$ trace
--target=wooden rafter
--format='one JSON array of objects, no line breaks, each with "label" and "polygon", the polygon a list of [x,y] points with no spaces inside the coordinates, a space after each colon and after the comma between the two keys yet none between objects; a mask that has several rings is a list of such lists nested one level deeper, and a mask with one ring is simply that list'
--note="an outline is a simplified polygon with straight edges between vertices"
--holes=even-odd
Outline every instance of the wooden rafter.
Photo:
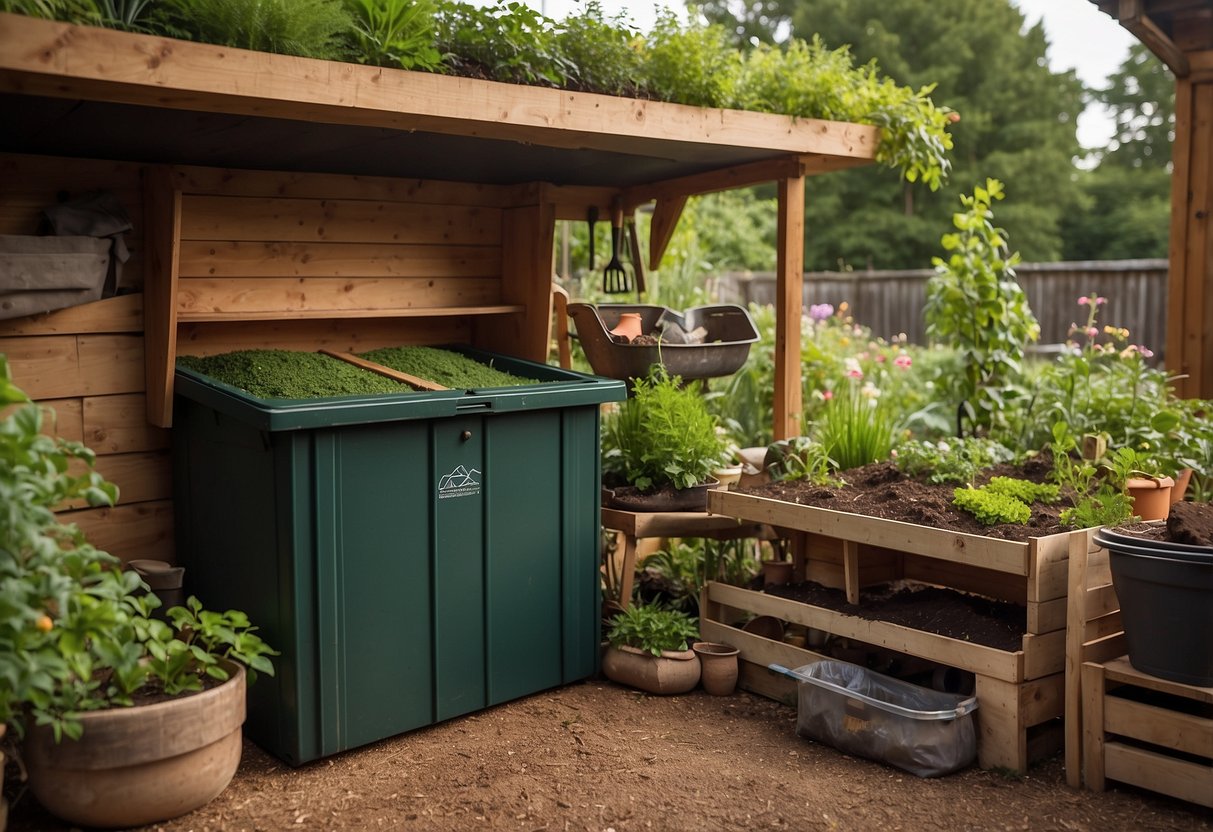
[{"label": "wooden rafter", "polygon": [[1145,12],[1143,0],[1120,0],[1117,12],[1118,21],[1164,62],[1178,78],[1186,77],[1190,71],[1190,65],[1184,52],[1180,50],[1170,36]]}]

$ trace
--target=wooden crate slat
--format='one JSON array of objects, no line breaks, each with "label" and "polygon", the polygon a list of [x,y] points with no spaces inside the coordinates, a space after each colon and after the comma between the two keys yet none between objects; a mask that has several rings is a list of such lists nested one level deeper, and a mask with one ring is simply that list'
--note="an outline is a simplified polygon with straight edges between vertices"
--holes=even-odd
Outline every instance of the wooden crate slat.
[{"label": "wooden crate slat", "polygon": [[[1114,612],[1089,620],[1082,624],[1083,638],[1084,643],[1098,640],[1108,636],[1123,632],[1124,628],[1120,611]],[[1080,626],[1077,622],[1074,626]]]},{"label": "wooden crate slat", "polygon": [[1028,576],[1028,544],[944,531],[903,522],[869,517],[790,503],[738,492],[715,491],[709,494],[709,511],[773,525],[788,527],[810,532],[981,567],[1023,576]]},{"label": "wooden crate slat", "polygon": [[1023,639],[1024,649],[1024,675],[1026,679],[1036,679],[1050,674],[1061,673],[1065,667],[1066,633],[1063,629],[1043,634],[1025,634]]},{"label": "wooden crate slat", "polygon": [[1106,582],[1089,589],[1085,590],[1085,606],[1087,619],[1104,615],[1120,609],[1119,601],[1115,593],[1114,587],[1110,582]]},{"label": "wooden crate slat", "polygon": [[798,691],[797,682],[789,677],[771,672],[766,666],[740,659],[739,668],[738,687],[745,690],[792,707],[798,707]]},{"label": "wooden crate slat", "polygon": [[1104,727],[1106,732],[1131,738],[1169,749],[1213,759],[1213,718],[1198,716],[1129,700],[1113,695],[1107,695],[1104,705]]},{"label": "wooden crate slat", "polygon": [[1105,741],[1103,745],[1104,773],[1107,778],[1134,785],[1204,806],[1213,808],[1213,767],[1198,765],[1151,751],[1126,745],[1115,741]]},{"label": "wooden crate slat", "polygon": [[437,240],[447,244],[495,246],[501,244],[501,209],[476,206],[430,206],[396,202],[325,199],[286,199],[267,197],[233,197],[184,194],[182,198],[181,240],[375,243],[432,243]]},{"label": "wooden crate slat", "polygon": [[1171,681],[1147,674],[1134,668],[1122,651],[1120,657],[1106,663],[1105,672],[1109,682],[1127,683],[1172,695],[1181,696],[1208,705],[1213,705],[1213,687],[1198,687]]},{"label": "wooden crate slat", "polygon": [[1043,633],[1066,628],[1067,598],[1061,598],[1049,601],[1035,602],[1027,602],[1027,629],[1029,633]]},{"label": "wooden crate slat", "polygon": [[269,314],[280,317],[303,313],[353,312],[381,315],[393,310],[411,310],[424,313],[433,308],[491,306],[501,304],[501,281],[496,278],[463,278],[438,281],[431,278],[284,277],[280,278],[181,278],[177,292],[178,320],[188,320],[200,314],[227,315]]},{"label": "wooden crate slat", "polygon": [[390,346],[467,342],[471,330],[466,318],[334,318],[287,320],[271,320],[262,322],[222,321],[203,325],[186,323],[179,328],[178,355],[202,356],[244,349],[268,349],[272,348],[314,350],[324,347],[354,353]]},{"label": "wooden crate slat", "polygon": [[1070,548],[1070,533],[1064,533],[1034,538],[1028,541],[1029,553],[1029,576],[1027,600],[1034,601],[1045,601],[1065,597],[1067,593],[1068,575],[1068,564]]},{"label": "wooden crate slat", "polygon": [[1029,726],[1034,726],[1051,719],[1064,716],[1064,674],[1059,672],[1054,674],[1026,682],[1019,686],[1020,708],[1024,723]]},{"label": "wooden crate slat", "polygon": [[148,424],[146,417],[146,396],[140,393],[103,396],[91,396],[83,399],[83,430],[85,443],[99,454],[114,454],[165,449],[170,446],[171,436],[168,430]]},{"label": "wooden crate slat", "polygon": [[171,501],[156,501],[114,507],[65,512],[59,516],[60,522],[76,523],[93,545],[121,559],[124,563],[132,559],[145,558],[174,562],[173,513]]},{"label": "wooden crate slat", "polygon": [[393,245],[382,244],[186,241],[181,245],[180,277],[428,277],[435,278],[488,277],[501,274],[501,250],[499,246]]},{"label": "wooden crate slat", "polygon": [[936,584],[1014,603],[1024,604],[1028,598],[1025,577],[976,566],[941,560],[922,555],[906,554],[903,558],[903,578]]},{"label": "wooden crate slat", "polygon": [[1010,682],[977,674],[975,691],[979,705],[975,713],[978,733],[978,763],[983,769],[1002,768],[1021,772],[1026,770],[1028,762],[1026,727],[1023,717],[1024,709],[1020,694],[1020,686]]},{"label": "wooden crate slat", "polygon": [[1019,682],[1024,680],[1023,651],[1009,652],[881,621],[869,621],[775,596],[718,583],[710,583],[709,588],[710,600],[762,614],[771,615],[788,621],[951,666],[1011,682]]},{"label": "wooden crate slat", "polygon": [[94,333],[143,333],[143,298],[141,293],[133,293],[91,302],[47,313],[0,321],[0,337]]},{"label": "wooden crate slat", "polygon": [[782,642],[771,640],[713,620],[700,621],[700,633],[705,640],[732,645],[739,649],[741,658],[764,667],[775,662],[792,669],[826,658],[820,654]]}]

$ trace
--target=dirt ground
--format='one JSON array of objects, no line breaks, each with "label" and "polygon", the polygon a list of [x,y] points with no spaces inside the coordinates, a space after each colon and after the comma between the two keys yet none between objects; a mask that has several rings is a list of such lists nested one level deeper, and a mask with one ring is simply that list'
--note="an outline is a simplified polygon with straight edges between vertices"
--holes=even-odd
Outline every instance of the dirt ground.
[{"label": "dirt ground", "polygon": [[[1067,788],[1060,757],[1036,765],[1023,778],[972,769],[944,778],[926,781],[889,767],[851,757],[795,736],[795,709],[744,693],[718,698],[701,692],[666,698],[646,695],[603,681],[590,681],[543,693],[291,770],[248,742],[239,772],[225,792],[201,810],[149,829],[183,832],[255,830],[593,830],[751,830],[1213,830],[1213,812],[1126,787],[1099,794]],[[15,806],[10,832],[51,832],[70,828],[45,815],[28,795]]]}]

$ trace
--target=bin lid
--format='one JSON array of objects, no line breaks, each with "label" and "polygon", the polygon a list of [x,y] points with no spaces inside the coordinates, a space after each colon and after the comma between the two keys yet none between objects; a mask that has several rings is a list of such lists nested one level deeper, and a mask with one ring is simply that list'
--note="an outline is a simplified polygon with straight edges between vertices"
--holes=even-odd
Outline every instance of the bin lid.
[{"label": "bin lid", "polygon": [[600,377],[459,345],[445,345],[441,348],[457,352],[510,373],[535,380],[535,384],[506,387],[358,395],[308,399],[264,399],[188,368],[176,368],[175,395],[195,401],[265,431],[285,431],[404,420],[441,418],[462,414],[486,414],[592,405],[624,400],[627,388],[623,381]]}]

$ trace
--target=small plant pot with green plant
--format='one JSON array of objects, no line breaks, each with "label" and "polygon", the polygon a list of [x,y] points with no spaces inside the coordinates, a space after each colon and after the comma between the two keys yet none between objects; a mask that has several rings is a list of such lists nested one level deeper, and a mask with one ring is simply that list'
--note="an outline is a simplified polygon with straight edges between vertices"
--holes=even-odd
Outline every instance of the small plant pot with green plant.
[{"label": "small plant pot with green plant", "polygon": [[[44,435],[42,412],[10,379],[6,360],[0,355],[0,406],[21,405],[0,421],[0,493],[5,509],[0,515],[0,723],[4,749],[22,761],[34,795],[47,810],[77,825],[126,828],[168,819],[200,807],[223,790],[239,765],[246,682],[260,672],[272,674],[271,651],[243,613],[205,611],[196,599],[167,611],[167,622],[150,616],[159,603],[133,571],[123,571],[118,559],[93,547],[76,527],[61,524],[52,510],[66,501],[84,499],[94,505],[113,504],[118,491],[91,468],[95,455],[82,445]],[[85,463],[85,474],[68,471],[71,462]]]},{"label": "small plant pot with green plant", "polygon": [[609,645],[604,655],[602,666],[603,672],[610,680],[651,693],[667,695],[690,692],[700,681],[701,665],[689,644],[699,637],[696,620],[681,612],[652,605],[637,605],[633,604],[616,616],[608,634]]},{"label": "small plant pot with green plant", "polygon": [[719,484],[712,475],[726,460],[725,444],[716,429],[716,421],[696,388],[683,386],[681,379],[655,365],[649,377],[633,380],[633,395],[603,421],[602,442],[604,482],[607,504],[612,507],[636,511],[702,511],[706,505],[706,491]]}]

